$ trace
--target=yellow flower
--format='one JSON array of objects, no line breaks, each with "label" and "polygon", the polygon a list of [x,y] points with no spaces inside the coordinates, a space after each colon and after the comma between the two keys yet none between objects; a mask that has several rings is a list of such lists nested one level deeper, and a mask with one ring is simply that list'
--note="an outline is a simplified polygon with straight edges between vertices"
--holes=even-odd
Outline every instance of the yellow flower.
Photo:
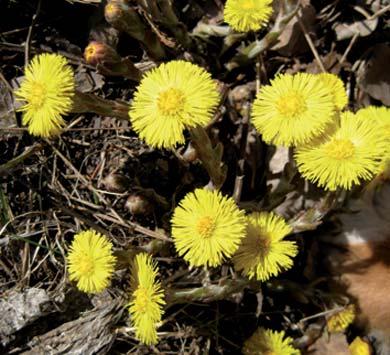
[{"label": "yellow flower", "polygon": [[23,113],[23,124],[28,125],[29,132],[33,135],[47,138],[58,135],[64,126],[65,122],[62,116],[68,114],[72,106],[72,100],[74,93],[75,86],[73,69],[67,63],[65,58],[56,54],[42,54],[34,57],[25,70],[25,78],[20,87],[15,93],[17,100],[25,102],[20,109]]},{"label": "yellow flower", "polygon": [[319,135],[325,130],[326,126],[334,120],[335,109],[333,96],[329,89],[313,74],[299,73],[294,75],[286,74],[277,76],[269,85],[262,87],[253,105],[252,114],[253,123],[265,142],[277,145],[294,146],[304,143]]},{"label": "yellow flower", "polygon": [[378,125],[378,129],[381,130],[381,133],[386,136],[390,143],[390,108],[383,106],[379,107],[373,106],[368,106],[357,111],[356,114],[357,117],[363,120],[374,122]]},{"label": "yellow flower", "polygon": [[386,137],[390,143],[390,108],[383,106],[368,106],[357,110],[356,115],[359,119],[375,123],[375,124],[381,132],[382,135],[386,136]]},{"label": "yellow flower", "polygon": [[348,98],[346,90],[343,81],[336,75],[329,73],[322,73],[317,76],[324,85],[332,92],[334,99],[334,103],[337,109],[342,110],[346,106],[348,102]]},{"label": "yellow flower", "polygon": [[263,212],[261,213],[254,213],[247,217],[248,225],[247,223],[246,235],[233,258],[234,266],[236,270],[240,270],[251,279],[254,278],[258,280],[265,281],[273,276],[277,276],[282,269],[287,269],[291,268],[293,264],[292,257],[295,257],[298,251],[295,242],[289,241],[285,241],[282,239],[292,231],[291,227],[287,224],[283,218],[272,213]]},{"label": "yellow flower", "polygon": [[266,25],[272,13],[272,0],[227,0],[224,9],[224,19],[234,30],[241,32],[256,31]]},{"label": "yellow flower", "polygon": [[362,340],[358,335],[349,346],[349,350],[351,355],[371,355],[372,353],[370,345],[366,341]]},{"label": "yellow flower", "polygon": [[223,261],[225,257],[231,257],[238,247],[245,234],[246,223],[244,213],[240,211],[232,198],[223,196],[220,192],[203,189],[198,189],[193,192],[187,194],[175,210],[172,219],[172,234],[177,252],[181,256],[193,266],[197,266],[206,265],[214,267],[220,265]]},{"label": "yellow flower", "polygon": [[376,123],[377,127],[380,132],[380,134],[386,136],[388,143],[387,149],[387,153],[383,155],[382,162],[380,168],[380,175],[381,179],[387,179],[389,174],[390,160],[390,109],[384,106],[379,107],[375,106],[368,106],[357,111],[356,115],[361,119]]},{"label": "yellow flower", "polygon": [[299,355],[300,351],[296,349],[292,346],[293,338],[286,336],[284,331],[279,332],[267,329],[262,328],[258,328],[251,337],[246,340],[243,347],[242,352],[245,355]]},{"label": "yellow flower", "polygon": [[356,314],[355,306],[352,304],[350,305],[349,305],[344,309],[330,316],[327,321],[327,325],[328,331],[333,333],[338,332],[342,332],[346,330],[353,322],[355,320]]},{"label": "yellow flower", "polygon": [[157,264],[153,261],[151,256],[146,253],[141,253],[136,256],[132,265],[131,276],[131,299],[129,305],[129,312],[131,315],[131,321],[135,328],[135,332],[136,338],[146,345],[156,344],[158,341],[156,328],[161,320],[163,312],[162,308],[165,303],[164,298],[164,293],[161,287],[161,283],[156,281],[158,270]]},{"label": "yellow flower", "polygon": [[382,159],[387,150],[387,142],[385,136],[381,135],[376,125],[372,122],[360,119],[350,112],[342,112],[340,118],[340,126],[332,133],[327,136],[325,140],[315,145],[309,145],[305,147],[298,148],[295,157],[300,173],[307,179],[326,189],[333,190],[337,188],[351,189],[354,184],[358,185],[364,180],[368,180],[374,177],[379,170]]},{"label": "yellow flower", "polygon": [[183,133],[184,129],[194,127],[198,125],[204,126],[208,124],[219,101],[219,95],[217,88],[210,75],[203,69],[194,64],[180,60],[176,60],[162,65],[145,74],[138,87],[129,113],[133,128],[146,143],[156,148],[173,148],[176,144],[185,142]]},{"label": "yellow flower", "polygon": [[68,264],[69,279],[77,281],[77,287],[82,291],[90,293],[95,293],[103,291],[108,285],[109,281],[115,270],[116,259],[113,255],[112,250],[112,243],[104,236],[92,230],[88,230],[76,234],[73,241],[67,258]]}]

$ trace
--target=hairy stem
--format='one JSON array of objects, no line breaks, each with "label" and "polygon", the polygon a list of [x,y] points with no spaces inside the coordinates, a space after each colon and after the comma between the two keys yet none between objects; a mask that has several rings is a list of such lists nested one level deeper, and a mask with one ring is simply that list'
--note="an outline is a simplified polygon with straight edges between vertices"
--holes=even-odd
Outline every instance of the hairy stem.
[{"label": "hairy stem", "polygon": [[201,161],[204,167],[208,173],[215,189],[221,188],[226,178],[227,171],[226,167],[222,162],[223,147],[220,143],[213,149],[209,136],[203,127],[198,126],[190,129],[190,134],[193,146],[195,148],[198,157]]},{"label": "hairy stem", "polygon": [[129,104],[124,102],[117,101],[104,99],[95,95],[83,93],[76,91],[75,95],[73,99],[72,113],[83,113],[92,112],[102,116],[107,116],[127,120],[129,119],[128,113],[129,109]]},{"label": "hairy stem", "polygon": [[244,290],[251,282],[247,279],[241,278],[239,279],[229,279],[224,281],[217,285],[209,285],[201,287],[196,288],[178,289],[171,289],[167,291],[166,296],[166,300],[169,305],[192,302],[198,301],[207,302],[211,302],[220,300],[225,299],[233,294]]}]

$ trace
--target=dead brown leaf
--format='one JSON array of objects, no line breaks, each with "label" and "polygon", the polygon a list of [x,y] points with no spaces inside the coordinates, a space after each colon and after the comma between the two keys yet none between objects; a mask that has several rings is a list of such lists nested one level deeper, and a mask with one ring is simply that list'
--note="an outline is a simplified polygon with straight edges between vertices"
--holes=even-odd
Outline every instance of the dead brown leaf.
[{"label": "dead brown leaf", "polygon": [[[301,27],[299,25],[297,17],[294,17],[286,26],[281,34],[278,39],[278,43],[270,49],[275,50],[281,54],[287,56],[295,54],[303,53],[309,50],[308,44],[304,37]],[[306,0],[302,2],[302,13],[300,18],[305,27],[309,33],[313,31],[315,26],[316,16],[316,12],[314,8],[310,3],[310,1]]]},{"label": "dead brown leaf", "polygon": [[308,350],[311,354],[316,355],[331,355],[335,354],[340,355],[348,355],[350,354],[347,341],[345,334],[341,333],[332,334],[324,333],[315,343],[310,346]]},{"label": "dead brown leaf", "polygon": [[376,28],[378,23],[378,17],[372,20],[368,19],[362,21],[358,21],[351,24],[342,23],[337,25],[334,29],[336,33],[336,37],[338,41],[344,40],[352,37],[356,34],[363,37],[370,35]]},{"label": "dead brown leaf", "polygon": [[373,98],[380,101],[385,105],[390,106],[390,71],[386,69],[390,62],[390,45],[382,43],[377,45],[373,49],[372,56],[367,62],[362,74],[358,81],[360,87]]}]

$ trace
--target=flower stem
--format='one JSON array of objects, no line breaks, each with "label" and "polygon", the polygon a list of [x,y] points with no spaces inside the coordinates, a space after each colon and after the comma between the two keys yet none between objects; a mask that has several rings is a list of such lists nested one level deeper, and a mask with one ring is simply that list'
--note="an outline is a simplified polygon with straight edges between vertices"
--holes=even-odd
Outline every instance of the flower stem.
[{"label": "flower stem", "polygon": [[107,3],[105,10],[105,17],[108,23],[118,30],[126,33],[133,38],[141,42],[150,56],[157,60],[160,60],[165,57],[165,50],[156,34],[149,28],[145,26],[141,18],[136,10],[128,5],[127,1],[123,0],[112,0]]},{"label": "flower stem", "polygon": [[73,106],[71,111],[74,113],[83,113],[92,112],[102,116],[108,116],[126,120],[130,119],[129,118],[128,113],[129,109],[129,105],[127,103],[118,101],[104,99],[95,95],[80,92],[76,91],[73,100]]},{"label": "flower stem", "polygon": [[166,295],[166,300],[169,305],[192,302],[196,301],[209,302],[225,299],[233,294],[241,291],[250,284],[250,280],[242,278],[238,279],[229,279],[225,281],[218,285],[210,285],[202,287],[197,288],[177,289],[171,289],[167,290]]},{"label": "flower stem", "polygon": [[226,178],[227,168],[222,162],[223,146],[219,143],[213,148],[209,137],[207,133],[203,127],[199,126],[190,129],[190,134],[193,146],[197,153],[198,158],[202,161],[202,163],[209,175],[215,189],[220,189],[222,186]]}]

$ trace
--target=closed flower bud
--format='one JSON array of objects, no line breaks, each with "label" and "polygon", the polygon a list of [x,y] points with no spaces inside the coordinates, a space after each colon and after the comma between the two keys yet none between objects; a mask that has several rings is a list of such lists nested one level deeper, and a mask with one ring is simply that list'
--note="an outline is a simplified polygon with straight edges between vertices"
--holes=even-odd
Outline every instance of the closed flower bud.
[{"label": "closed flower bud", "polygon": [[148,53],[155,59],[162,59],[165,55],[165,51],[158,37],[150,28],[146,26],[141,17],[138,13],[135,8],[131,7],[125,0],[109,0],[104,11],[106,21],[117,30],[127,33],[128,35],[142,43]]},{"label": "closed flower bud", "polygon": [[147,198],[140,194],[135,193],[130,195],[127,200],[125,206],[130,212],[131,214],[136,215],[147,215],[151,213],[153,209],[153,207],[149,200]]},{"label": "closed flower bud", "polygon": [[87,63],[94,66],[105,63],[110,63],[121,62],[121,57],[117,53],[114,48],[104,43],[99,42],[95,41],[91,41],[85,49],[84,53],[84,57]]},{"label": "closed flower bud", "polygon": [[103,183],[105,187],[108,191],[121,193],[125,192],[129,188],[130,182],[129,178],[120,174],[116,173],[112,173],[108,175],[107,175],[103,181]]},{"label": "closed flower bud", "polygon": [[137,69],[132,61],[128,58],[123,58],[117,53],[115,49],[108,45],[107,44],[95,41],[92,41],[86,48],[84,52],[84,56],[87,63],[92,65],[97,66],[98,71],[104,75],[119,76],[130,79],[130,80],[139,81],[142,75],[142,73]]},{"label": "closed flower bud", "polygon": [[109,1],[105,7],[104,12],[105,17],[108,23],[109,22],[110,23],[116,19],[121,17],[127,7],[123,2],[119,1]]},{"label": "closed flower bud", "polygon": [[128,33],[132,37],[138,40],[143,41],[145,38],[145,31],[146,29],[138,13],[123,0],[109,0],[105,8],[104,14],[107,22],[117,29],[124,32]]},{"label": "closed flower bud", "polygon": [[190,143],[182,155],[183,160],[189,163],[193,162],[198,158],[196,150]]}]

